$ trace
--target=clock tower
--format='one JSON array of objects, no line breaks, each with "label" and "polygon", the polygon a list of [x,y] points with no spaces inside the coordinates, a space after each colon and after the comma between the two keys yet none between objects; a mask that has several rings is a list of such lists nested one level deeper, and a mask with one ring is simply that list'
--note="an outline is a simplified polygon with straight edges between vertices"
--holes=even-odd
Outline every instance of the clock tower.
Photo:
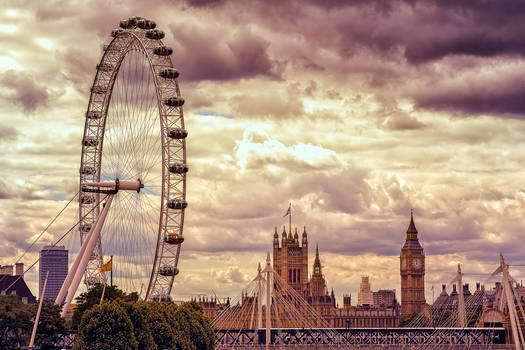
[{"label": "clock tower", "polygon": [[415,226],[413,218],[413,214],[411,211],[411,218],[409,226],[406,233],[406,240],[401,250],[400,259],[401,291],[401,315],[409,315],[415,313],[421,313],[426,307],[424,282],[425,272],[425,257],[423,249],[420,244],[418,238],[418,232]]}]

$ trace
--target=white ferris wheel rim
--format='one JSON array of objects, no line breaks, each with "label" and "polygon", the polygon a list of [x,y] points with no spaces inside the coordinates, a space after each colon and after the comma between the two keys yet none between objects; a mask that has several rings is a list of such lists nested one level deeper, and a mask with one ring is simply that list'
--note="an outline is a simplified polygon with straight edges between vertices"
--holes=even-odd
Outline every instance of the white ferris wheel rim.
[{"label": "white ferris wheel rim", "polygon": [[[169,55],[172,51],[162,43],[163,32],[156,29],[154,22],[134,17],[124,22],[124,28],[112,31],[113,39],[105,48],[103,56],[98,65],[90,96],[85,122],[80,171],[79,217],[81,218],[80,233],[81,241],[85,238],[89,225],[93,224],[100,209],[104,197],[100,193],[92,194],[83,192],[82,184],[88,182],[95,183],[107,180],[113,181],[106,171],[111,147],[123,149],[118,137],[138,136],[140,127],[134,127],[133,122],[123,122],[118,125],[119,132],[111,134],[113,119],[119,119],[118,113],[112,115],[112,110],[118,110],[119,102],[114,89],[124,90],[124,86],[119,86],[120,73],[126,63],[126,59],[132,55],[142,56],[149,72],[148,76],[154,87],[154,107],[148,110],[157,121],[160,134],[157,140],[148,141],[152,145],[151,158],[148,152],[143,152],[148,158],[130,165],[140,148],[128,149],[124,153],[115,152],[113,169],[119,168],[118,163],[122,161],[126,171],[109,171],[115,177],[127,177],[122,180],[136,180],[129,178],[137,173],[147,177],[144,170],[150,170],[157,166],[160,170],[155,183],[144,181],[145,190],[135,195],[122,194],[122,201],[131,201],[130,197],[150,202],[147,196],[148,190],[159,192],[156,226],[156,239],[152,247],[145,247],[154,250],[153,259],[150,263],[151,271],[145,296],[146,299],[163,298],[169,297],[178,267],[181,245],[168,243],[165,238],[175,236],[182,238],[186,197],[186,134],[180,92],[174,68]],[[98,241],[85,273],[85,282],[88,288],[105,280],[105,276],[99,269],[103,263],[103,249],[102,240]],[[132,221],[137,221],[128,212],[120,214],[127,219],[115,220],[116,224],[128,222],[123,231],[133,231]],[[156,141],[160,146],[160,154],[154,154]],[[137,144],[142,145],[144,140],[137,140]],[[142,172],[137,169],[142,161]],[[135,252],[124,252],[131,257]],[[126,87],[126,102],[129,94]],[[95,197],[92,202],[88,196]]]}]

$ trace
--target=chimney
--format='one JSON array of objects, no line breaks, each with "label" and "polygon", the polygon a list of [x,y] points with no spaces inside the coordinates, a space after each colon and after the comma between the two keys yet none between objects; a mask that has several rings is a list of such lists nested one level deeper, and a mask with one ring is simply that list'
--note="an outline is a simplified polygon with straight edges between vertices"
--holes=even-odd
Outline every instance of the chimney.
[{"label": "chimney", "polygon": [[444,284],[442,284],[442,291],[445,291],[446,289],[446,285]]},{"label": "chimney", "polygon": [[24,264],[19,262],[15,264],[15,274],[16,276],[20,276],[23,275],[24,271]]},{"label": "chimney", "polygon": [[13,265],[6,265],[4,266],[0,266],[0,274],[8,275],[12,276],[13,274]]},{"label": "chimney", "polygon": [[480,282],[476,282],[476,291],[479,291],[480,289]]}]

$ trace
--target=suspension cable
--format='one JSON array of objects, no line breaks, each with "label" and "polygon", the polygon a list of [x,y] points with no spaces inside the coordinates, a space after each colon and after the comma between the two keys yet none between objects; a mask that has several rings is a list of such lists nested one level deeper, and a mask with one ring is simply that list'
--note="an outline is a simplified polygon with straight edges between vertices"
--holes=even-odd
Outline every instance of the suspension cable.
[{"label": "suspension cable", "polygon": [[75,195],[66,205],[41,232],[33,241],[31,244],[15,262],[15,264],[19,262],[30,250],[34,245],[42,236],[48,229],[56,220],[69,205],[78,195],[80,191],[78,191]]},{"label": "suspension cable", "polygon": [[[94,206],[81,218],[64,234],[53,244],[52,243],[51,248],[53,248],[65,238],[82,220],[88,215],[95,210],[98,206]],[[24,276],[27,272],[33,268],[40,259],[40,255],[34,262],[34,263],[27,268],[22,274],[5,289],[5,291],[9,290],[18,280]],[[99,202],[99,203],[104,201],[107,197],[107,195]],[[45,252],[44,255],[46,254]]]}]

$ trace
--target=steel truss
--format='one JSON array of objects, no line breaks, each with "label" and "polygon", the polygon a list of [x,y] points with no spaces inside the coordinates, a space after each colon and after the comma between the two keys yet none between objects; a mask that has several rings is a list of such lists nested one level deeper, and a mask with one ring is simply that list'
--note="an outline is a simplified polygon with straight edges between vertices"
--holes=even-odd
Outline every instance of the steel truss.
[{"label": "steel truss", "polygon": [[[271,345],[288,345],[292,344],[305,345],[315,344],[332,345],[419,345],[427,344],[440,345],[478,345],[505,344],[505,328],[492,328],[419,328],[415,329],[399,328],[378,328],[356,329],[340,328],[330,329],[326,328],[310,329],[293,328],[289,329],[271,329]],[[227,330],[215,330],[216,338],[215,345],[256,345],[265,344],[265,329],[256,330],[244,329],[240,330],[231,329]]]},{"label": "steel truss", "polygon": [[[178,83],[175,76],[162,76],[161,70],[174,68],[169,55],[161,54],[154,50],[165,46],[160,39],[164,36],[147,36],[148,30],[140,28],[136,25],[129,25],[124,29],[113,30],[114,39],[104,47],[104,54],[99,64],[92,87],[85,120],[80,171],[80,195],[79,216],[81,220],[79,227],[81,244],[86,240],[90,229],[98,216],[102,206],[100,193],[89,193],[82,188],[83,183],[100,182],[105,128],[114,85],[121,65],[127,54],[133,51],[142,53],[147,60],[153,77],[156,90],[160,125],[160,135],[162,150],[162,190],[161,194],[157,244],[155,248],[155,258],[152,262],[151,275],[145,299],[168,298],[174,281],[174,274],[170,276],[160,275],[160,269],[177,269],[181,246],[167,244],[163,239],[172,233],[183,235],[184,208],[177,210],[168,210],[167,203],[171,200],[181,200],[185,202],[186,192],[186,173],[178,174],[169,171],[170,165],[176,162],[186,163],[186,145],[185,138],[169,138],[168,134],[170,130],[178,128],[184,130],[184,121],[182,105],[178,106],[165,104],[165,98],[181,97]],[[85,272],[84,281],[89,289],[96,283],[105,283],[105,275],[99,270],[103,263],[103,249],[99,238]],[[142,19],[134,18],[135,23]]]}]

